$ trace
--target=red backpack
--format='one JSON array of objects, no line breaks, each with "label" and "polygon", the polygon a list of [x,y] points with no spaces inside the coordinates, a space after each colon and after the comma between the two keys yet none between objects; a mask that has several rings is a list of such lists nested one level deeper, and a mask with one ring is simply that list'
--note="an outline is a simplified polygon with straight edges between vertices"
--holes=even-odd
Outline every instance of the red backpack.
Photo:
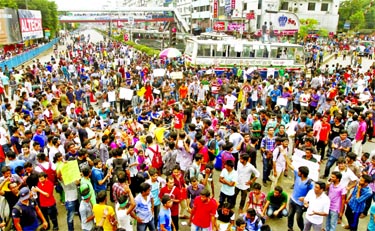
[{"label": "red backpack", "polygon": [[159,152],[159,147],[160,146],[156,145],[156,150],[155,150],[150,147],[147,148],[152,151],[154,154],[152,159],[151,162],[152,167],[156,168],[157,169],[161,169],[163,165],[162,156],[160,150]]},{"label": "red backpack", "polygon": [[56,171],[52,169],[52,165],[50,161],[49,163],[49,165],[48,169],[45,169],[42,165],[38,163],[38,165],[42,170],[42,171],[46,173],[47,175],[48,180],[49,180],[55,185],[57,182],[57,178]]}]

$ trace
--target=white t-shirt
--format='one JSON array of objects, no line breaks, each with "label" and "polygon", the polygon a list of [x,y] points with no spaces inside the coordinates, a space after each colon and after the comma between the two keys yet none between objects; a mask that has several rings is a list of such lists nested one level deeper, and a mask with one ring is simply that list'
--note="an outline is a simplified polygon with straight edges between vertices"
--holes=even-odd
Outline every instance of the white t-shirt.
[{"label": "white t-shirt", "polygon": [[306,213],[306,217],[305,218],[309,221],[314,224],[322,224],[325,217],[317,215],[309,215],[313,213],[313,211],[318,212],[323,212],[328,214],[329,213],[330,203],[330,199],[324,192],[318,197],[317,198],[314,190],[310,190],[304,199],[305,202],[309,202],[309,206]]},{"label": "white t-shirt", "polygon": [[237,99],[238,98],[232,95],[227,95],[225,96],[226,102],[225,108],[232,110],[234,109],[235,103]]}]

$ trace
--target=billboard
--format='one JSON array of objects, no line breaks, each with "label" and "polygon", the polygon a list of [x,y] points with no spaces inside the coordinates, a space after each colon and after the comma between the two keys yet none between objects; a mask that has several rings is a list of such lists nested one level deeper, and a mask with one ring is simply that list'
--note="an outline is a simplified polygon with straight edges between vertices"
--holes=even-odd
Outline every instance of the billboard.
[{"label": "billboard", "polygon": [[19,9],[18,12],[19,18],[19,22],[21,30],[22,39],[25,41],[26,40],[34,39],[43,38],[43,33],[42,20],[41,11],[33,10],[29,10]]},{"label": "billboard", "polygon": [[9,8],[3,8],[5,9],[0,9],[0,45],[12,44],[21,42],[22,41],[21,36],[19,23],[17,14],[17,10]]},{"label": "billboard", "polygon": [[[262,15],[261,26],[270,34],[272,30],[275,35],[294,35],[294,33],[298,32],[300,25],[299,19],[296,14],[286,12],[280,13],[274,13],[266,12],[266,13]],[[262,34],[262,31],[258,32]]]}]

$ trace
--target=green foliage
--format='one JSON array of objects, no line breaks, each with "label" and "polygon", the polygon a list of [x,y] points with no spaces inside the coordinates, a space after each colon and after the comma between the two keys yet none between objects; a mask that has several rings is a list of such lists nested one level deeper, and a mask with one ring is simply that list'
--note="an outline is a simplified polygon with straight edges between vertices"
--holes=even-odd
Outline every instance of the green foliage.
[{"label": "green foliage", "polygon": [[[145,53],[149,56],[159,56],[160,52],[160,51],[149,47],[141,44],[136,44],[135,42],[131,41],[124,41],[123,36],[123,34],[115,36],[112,36],[112,39],[116,41],[123,42],[128,45],[134,47],[135,49]],[[106,35],[106,31],[102,30],[96,29],[98,32],[103,34]]]},{"label": "green foliage", "polygon": [[6,7],[15,9],[19,6],[17,6],[17,2],[14,0],[0,0],[0,8],[4,8]]},{"label": "green foliage", "polygon": [[374,20],[375,14],[375,10],[371,4],[371,0],[347,0],[340,3],[339,14],[339,18],[338,29],[343,30],[346,21],[350,21],[350,30],[359,31],[357,30],[367,28],[371,29],[375,29],[375,24]]},{"label": "green foliage", "polygon": [[303,39],[306,35],[307,36],[310,31],[314,31],[317,30],[318,21],[316,19],[310,18],[306,18],[308,19],[300,19],[300,26],[299,33],[299,37]]}]

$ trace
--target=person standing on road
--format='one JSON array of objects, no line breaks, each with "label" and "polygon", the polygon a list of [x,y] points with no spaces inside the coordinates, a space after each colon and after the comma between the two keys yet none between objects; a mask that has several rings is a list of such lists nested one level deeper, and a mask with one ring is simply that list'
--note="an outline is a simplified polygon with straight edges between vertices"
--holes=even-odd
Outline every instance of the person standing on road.
[{"label": "person standing on road", "polygon": [[314,190],[310,190],[304,199],[304,205],[307,209],[304,224],[304,231],[310,231],[312,227],[313,231],[322,231],[323,221],[324,217],[328,215],[330,206],[330,200],[328,196],[324,192],[326,188],[326,183],[319,181],[315,183]]},{"label": "person standing on road", "polygon": [[[210,193],[207,189],[203,189],[200,194],[200,196],[196,197],[194,201],[193,207],[191,211],[190,221],[191,223],[191,231],[208,231],[215,220],[216,211],[218,206],[217,207],[217,202],[214,198],[210,198]],[[213,230],[217,231],[213,225]]]},{"label": "person standing on road", "polygon": [[267,180],[269,180],[269,175],[271,170],[272,164],[272,153],[274,149],[276,142],[276,140],[274,136],[274,129],[273,127],[269,127],[267,131],[267,136],[264,137],[261,142],[261,150],[263,161],[263,184],[266,188],[267,184]]},{"label": "person standing on road", "polygon": [[359,219],[360,215],[364,210],[366,205],[365,201],[370,197],[372,196],[372,191],[368,185],[372,182],[372,180],[371,176],[364,174],[366,175],[362,175],[357,185],[352,192],[352,193],[346,201],[347,205],[345,213],[345,215],[348,221],[348,225],[343,228],[348,229],[350,229],[350,231],[357,231],[358,227]]},{"label": "person standing on road", "polygon": [[16,230],[17,231],[36,230],[39,226],[38,216],[42,220],[42,224],[44,229],[48,229],[48,224],[43,215],[37,203],[34,199],[30,199],[30,191],[28,187],[25,187],[20,190],[20,199],[12,209],[12,213],[13,223]]},{"label": "person standing on road", "polygon": [[221,172],[219,180],[222,184],[220,192],[219,200],[219,204],[222,205],[226,201],[230,204],[231,208],[235,208],[235,185],[237,184],[238,180],[238,175],[236,170],[234,170],[234,164],[232,160],[227,160],[225,163],[225,167]]},{"label": "person standing on road", "polygon": [[326,220],[326,226],[325,230],[328,231],[335,231],[338,221],[341,220],[345,207],[346,195],[347,191],[345,185],[340,184],[341,179],[342,175],[339,171],[335,171],[331,173],[331,177],[327,186],[328,190],[328,195],[330,199],[330,206],[329,213]]},{"label": "person standing on road", "polygon": [[353,142],[353,145],[352,150],[355,154],[360,155],[362,154],[362,142],[364,141],[366,134],[367,126],[365,120],[365,116],[361,114],[361,115],[358,116],[359,126]]}]

